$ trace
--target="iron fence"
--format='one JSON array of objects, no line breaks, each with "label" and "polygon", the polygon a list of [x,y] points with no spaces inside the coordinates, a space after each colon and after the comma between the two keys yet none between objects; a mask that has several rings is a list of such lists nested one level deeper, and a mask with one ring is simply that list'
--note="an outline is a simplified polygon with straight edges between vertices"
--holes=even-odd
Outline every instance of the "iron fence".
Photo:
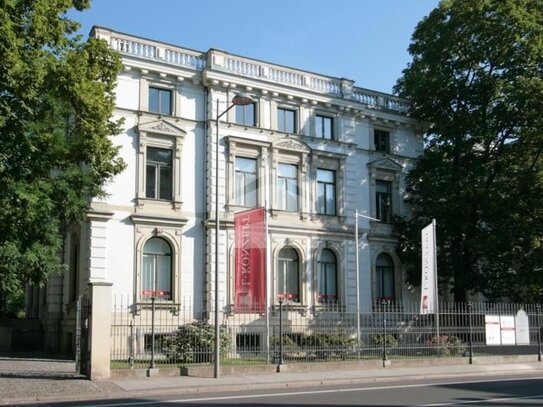
[{"label": "iron fence", "polygon": [[[272,306],[264,313],[235,313],[227,310],[220,315],[221,365],[329,361],[442,357],[468,357],[486,355],[538,355],[541,360],[541,327],[543,319],[540,306],[531,304],[441,303],[439,315],[420,315],[418,303],[391,304],[385,303],[376,304],[371,311],[358,314],[333,306],[307,307],[286,303]],[[117,297],[112,315],[111,340],[112,368],[152,367],[210,363],[214,356],[215,333],[212,312],[195,311],[189,303],[174,304],[157,301],[137,303],[126,298]],[[489,342],[489,316],[524,318],[525,323],[518,323],[515,334],[498,329],[499,344]],[[512,343],[502,335],[518,339]]]}]

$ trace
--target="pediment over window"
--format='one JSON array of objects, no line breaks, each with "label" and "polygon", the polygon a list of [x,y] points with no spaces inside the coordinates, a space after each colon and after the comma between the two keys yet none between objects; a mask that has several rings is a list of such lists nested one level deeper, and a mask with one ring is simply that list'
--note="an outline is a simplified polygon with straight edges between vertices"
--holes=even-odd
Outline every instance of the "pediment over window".
[{"label": "pediment over window", "polygon": [[171,136],[182,137],[186,135],[186,131],[178,126],[166,120],[159,120],[146,123],[142,123],[137,126],[137,130],[140,132],[145,132],[150,133],[167,135]]},{"label": "pediment over window", "polygon": [[300,141],[294,139],[288,138],[284,138],[273,142],[273,148],[298,152],[305,153],[310,153],[311,149],[308,145]]},{"label": "pediment over window", "polygon": [[401,172],[403,168],[400,164],[393,160],[389,158],[384,158],[386,159],[375,160],[377,161],[372,161],[367,164],[370,169],[375,169],[391,171],[397,172]]}]

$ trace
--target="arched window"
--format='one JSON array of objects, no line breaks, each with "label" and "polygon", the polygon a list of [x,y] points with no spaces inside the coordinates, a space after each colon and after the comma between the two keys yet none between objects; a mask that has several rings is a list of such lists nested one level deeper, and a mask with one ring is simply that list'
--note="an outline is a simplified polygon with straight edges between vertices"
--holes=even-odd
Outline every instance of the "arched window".
[{"label": "arched window", "polygon": [[286,247],[279,252],[278,261],[277,290],[277,295],[278,299],[290,300],[294,302],[300,302],[299,281],[299,261],[297,252],[292,248]]},{"label": "arched window", "polygon": [[332,251],[328,249],[323,249],[318,260],[318,302],[322,304],[330,304],[337,303],[338,299],[337,284],[337,264],[336,257]]},{"label": "arched window", "polygon": [[148,240],[145,244],[143,250],[143,266],[141,286],[141,294],[144,299],[153,297],[163,300],[172,300],[172,252],[170,244],[164,239],[155,237]]},{"label": "arched window", "polygon": [[395,284],[394,277],[394,264],[392,259],[389,254],[381,253],[376,260],[376,300],[395,300],[395,292],[394,288]]}]

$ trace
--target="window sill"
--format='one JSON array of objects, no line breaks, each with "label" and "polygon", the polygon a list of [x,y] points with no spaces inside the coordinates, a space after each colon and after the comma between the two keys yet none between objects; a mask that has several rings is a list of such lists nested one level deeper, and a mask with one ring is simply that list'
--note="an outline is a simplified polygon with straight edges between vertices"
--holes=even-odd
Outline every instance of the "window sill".
[{"label": "window sill", "polygon": [[177,211],[181,209],[183,202],[179,201],[169,200],[164,200],[149,198],[136,198],[136,206],[138,210],[165,210],[167,209]]},{"label": "window sill", "polygon": [[[176,303],[172,300],[157,300],[154,305],[155,311],[162,310],[166,310],[171,312],[172,314],[177,315],[181,308],[181,303]],[[151,300],[145,300],[139,299],[137,303],[134,304],[135,315],[140,315],[143,310],[147,311],[151,311],[153,306]]]}]

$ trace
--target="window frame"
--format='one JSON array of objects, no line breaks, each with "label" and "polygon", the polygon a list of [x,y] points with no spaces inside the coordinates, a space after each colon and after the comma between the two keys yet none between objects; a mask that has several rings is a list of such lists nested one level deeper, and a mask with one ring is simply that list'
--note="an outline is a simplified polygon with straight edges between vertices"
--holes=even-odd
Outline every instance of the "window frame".
[{"label": "window frame", "polygon": [[[296,248],[292,246],[283,246],[278,252],[277,257],[276,280],[275,301],[283,300],[296,305],[303,305],[303,300],[302,294],[301,267],[302,263],[300,254]],[[296,275],[295,277],[297,292],[293,293],[286,291],[289,279],[285,278],[287,277],[285,268],[286,268],[289,262],[295,262],[296,270]],[[285,257],[281,257],[281,253],[286,249],[292,250],[292,252],[296,254],[296,260]],[[283,275],[284,290],[280,291],[280,276]],[[297,300],[292,300],[294,296]]]},{"label": "window frame", "polygon": [[[393,186],[393,182],[389,180],[380,179],[376,179],[375,184],[375,216],[381,223],[386,224],[392,224],[393,207],[392,200]],[[385,192],[380,191],[378,185],[380,184],[384,186],[389,190]],[[389,202],[385,205],[383,203],[385,199]]]},{"label": "window frame", "polygon": [[134,225],[135,259],[133,291],[138,307],[137,311],[150,307],[151,303],[150,298],[146,298],[142,297],[142,279],[144,263],[143,258],[145,243],[154,237],[160,238],[166,241],[169,245],[171,249],[171,282],[172,292],[171,299],[160,301],[160,307],[177,307],[180,301],[181,293],[181,262],[182,256],[181,247],[181,242],[183,227],[187,224],[188,220],[183,218],[178,218],[160,219],[152,215],[141,214],[136,213],[131,215],[130,217]]},{"label": "window frame", "polygon": [[[292,134],[298,134],[298,110],[292,107],[281,106],[277,106],[276,111],[276,129],[281,132]],[[289,131],[287,123],[287,118],[288,113],[292,113],[292,131]],[[280,118],[282,112],[283,118],[283,128],[281,128],[281,122]]]},{"label": "window frame", "polygon": [[[167,87],[157,86],[154,84],[149,84],[147,94],[147,111],[154,114],[172,116],[174,111],[174,93],[173,89]],[[167,112],[161,110],[162,102],[162,98],[161,96],[162,92],[168,92],[169,108]],[[157,93],[157,103],[158,107],[157,110],[151,110],[151,91],[156,89]]]},{"label": "window frame", "polygon": [[[320,305],[335,305],[339,304],[339,285],[338,260],[337,256],[334,251],[328,248],[323,248],[320,252],[317,259],[317,303]],[[331,295],[334,297],[330,302],[328,291],[323,295],[321,288],[321,284],[323,280],[328,281],[328,270],[325,270],[325,276],[323,279],[322,267],[331,265],[332,263],[334,267],[333,274],[333,278],[335,289],[335,294]],[[327,261],[323,261],[322,258],[324,252],[328,252],[333,256],[334,262]],[[322,300],[324,297],[324,301]]]},{"label": "window frame", "polygon": [[[236,155],[234,159],[234,178],[233,182],[234,186],[233,191],[233,195],[234,205],[244,207],[250,208],[254,208],[258,206],[259,177],[258,164],[258,159],[255,157],[246,157],[242,155]],[[246,174],[254,174],[254,185],[255,183],[254,191],[249,191],[254,193],[254,205],[247,205],[247,200],[248,193],[247,189],[248,185],[247,178]],[[254,172],[252,173],[245,171],[237,171],[237,160],[239,159],[250,160],[254,162]],[[243,193],[238,197],[238,174],[243,174]],[[242,198],[241,200],[237,198]]]},{"label": "window frame", "polygon": [[373,142],[374,150],[381,153],[390,154],[392,150],[392,135],[390,130],[386,129],[378,128],[373,128]]},{"label": "window frame", "polygon": [[[174,186],[173,161],[174,151],[171,149],[151,146],[147,146],[145,166],[146,166],[145,173],[145,198],[163,201],[172,201],[173,197]],[[162,163],[157,160],[152,160],[151,157],[150,150],[169,152],[170,156],[169,159],[170,163]],[[168,169],[169,177],[169,195],[164,197],[162,195],[163,188],[164,186],[162,180],[163,175],[162,170],[164,169]],[[149,196],[149,167],[154,168],[154,196]]]},{"label": "window frame", "polygon": [[[233,111],[233,121],[237,124],[243,126],[252,127],[256,127],[258,122],[257,121],[257,110],[258,106],[256,101],[250,103],[246,105],[235,105]],[[246,111],[251,106],[253,110],[252,118],[252,122],[248,123],[247,117],[248,115]],[[238,115],[242,113],[242,119],[240,122],[238,119]]]},{"label": "window frame", "polygon": [[[161,237],[152,236],[143,243],[142,252],[142,262],[140,289],[140,298],[144,301],[150,301],[153,297],[157,300],[162,301],[172,301],[174,297],[173,295],[174,287],[173,262],[174,262],[172,245],[168,241],[168,240]],[[168,267],[167,273],[169,282],[169,295],[162,297],[160,293],[163,290],[159,290],[157,286],[159,278],[159,262],[162,266],[162,261],[167,261]],[[146,286],[144,281],[146,276],[146,259],[150,257],[153,261],[154,281],[151,281],[152,289],[153,294],[148,297],[145,293]],[[146,246],[153,240],[159,240],[165,243],[169,249],[169,253],[158,253],[150,251],[146,252]],[[157,291],[160,294],[156,295]]]},{"label": "window frame", "polygon": [[[316,193],[316,213],[320,215],[337,216],[337,170],[326,168],[316,167],[316,182],[317,186]],[[333,188],[333,205],[334,203],[333,211],[328,212],[327,203],[327,191],[330,184]],[[319,181],[319,171],[324,171],[331,172],[333,177],[333,182]],[[321,203],[320,186],[324,184],[324,198],[323,200],[324,210],[321,210]]]},{"label": "window frame", "polygon": [[[380,251],[375,255],[373,263],[373,288],[374,286],[373,292],[374,302],[380,302],[383,300],[395,302],[399,300],[398,293],[396,270],[396,262],[392,254],[388,250],[384,251]],[[384,284],[386,276],[382,273],[385,271],[390,273],[391,281],[388,288],[392,291],[391,295],[386,295]],[[386,266],[378,266],[379,260],[382,256],[386,256],[390,262],[390,265]]]},{"label": "window frame", "polygon": [[[300,208],[300,194],[299,179],[300,177],[298,164],[286,162],[278,162],[277,169],[276,186],[278,210],[290,212],[299,212]],[[295,208],[289,206],[290,201],[289,198],[289,185],[290,187],[294,181],[295,195]],[[285,167],[288,166],[295,169],[295,176],[281,175],[281,167]],[[279,199],[282,195],[283,200]]]},{"label": "window frame", "polygon": [[[313,134],[315,138],[326,140],[335,140],[336,138],[335,134],[336,134],[335,124],[336,122],[336,117],[334,116],[322,113],[315,113],[314,120],[314,132]],[[328,119],[330,122],[330,137],[326,137],[325,127],[325,123]],[[323,122],[319,125],[319,121]],[[319,133],[323,133],[320,136]]]},{"label": "window frame", "polygon": [[[137,186],[136,197],[136,205],[139,211],[162,209],[166,206],[170,206],[173,211],[180,211],[182,204],[183,181],[181,175],[182,164],[181,155],[184,139],[186,132],[182,129],[166,120],[159,120],[139,124],[136,129],[139,134],[136,181]],[[172,185],[172,195],[171,199],[158,199],[147,197],[146,183],[147,168],[148,158],[148,147],[153,148],[168,150],[172,151],[172,169],[171,173]]]}]

